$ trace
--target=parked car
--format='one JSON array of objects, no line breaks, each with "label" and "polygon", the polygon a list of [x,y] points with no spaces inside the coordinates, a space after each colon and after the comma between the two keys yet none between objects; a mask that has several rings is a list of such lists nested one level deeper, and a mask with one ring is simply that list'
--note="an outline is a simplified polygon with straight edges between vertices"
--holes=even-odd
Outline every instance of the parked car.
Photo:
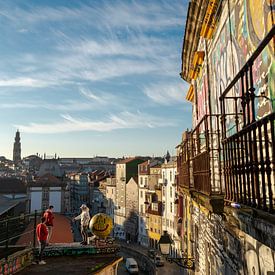
[{"label": "parked car", "polygon": [[164,260],[162,256],[158,255],[156,255],[155,258],[155,262],[156,266],[164,266]]},{"label": "parked car", "polygon": [[157,256],[157,251],[153,249],[149,249],[151,250],[147,250],[149,251],[147,252],[149,257],[153,259],[155,259],[156,254]]},{"label": "parked car", "polygon": [[131,274],[138,274],[139,270],[138,265],[135,259],[133,258],[127,258],[126,261],[126,267],[127,271]]}]

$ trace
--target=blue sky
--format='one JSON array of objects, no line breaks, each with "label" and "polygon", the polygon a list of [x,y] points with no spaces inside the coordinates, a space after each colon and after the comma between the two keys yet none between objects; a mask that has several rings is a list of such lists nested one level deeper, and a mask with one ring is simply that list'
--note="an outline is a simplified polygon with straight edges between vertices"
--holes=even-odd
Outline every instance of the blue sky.
[{"label": "blue sky", "polygon": [[62,157],[88,157],[96,155],[120,156],[147,155],[164,155],[167,149],[174,153],[175,146],[180,142],[182,131],[191,127],[191,105],[184,100],[188,86],[179,76],[181,61],[181,52],[187,9],[187,1],[162,1],[158,0],[142,1],[102,1],[94,0],[48,1],[37,0],[11,1],[1,0],[0,5],[0,31],[1,35],[0,52],[0,107],[1,111],[0,122],[0,154],[11,159],[14,137],[17,128],[21,131],[22,156],[38,153],[51,155],[55,153]]}]

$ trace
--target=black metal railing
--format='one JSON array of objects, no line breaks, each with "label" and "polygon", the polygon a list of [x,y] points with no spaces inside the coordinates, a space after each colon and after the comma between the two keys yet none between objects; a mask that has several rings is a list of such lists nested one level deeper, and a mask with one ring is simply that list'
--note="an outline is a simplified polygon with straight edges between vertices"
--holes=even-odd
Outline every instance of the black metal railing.
[{"label": "black metal railing", "polygon": [[190,174],[190,169],[191,147],[189,134],[187,132],[187,135],[180,146],[180,151],[178,156],[177,157],[177,169],[178,173],[177,178],[177,183],[179,187],[184,188],[189,188],[191,187]]},{"label": "black metal railing", "polygon": [[194,189],[199,192],[203,193],[207,195],[220,194],[222,193],[221,176],[221,172],[220,153],[221,155],[220,136],[221,134],[219,120],[221,116],[214,114],[216,115],[205,115],[197,125],[195,129],[191,133],[191,158],[193,174]]},{"label": "black metal railing", "polygon": [[[7,217],[0,221],[0,252],[1,249],[5,252],[0,254],[6,257],[16,248],[16,244],[20,237],[27,235],[27,242],[23,242],[19,245],[24,246],[30,246],[36,247],[36,226],[40,216],[41,212],[36,211],[30,214],[22,214],[19,216],[11,217]],[[29,230],[26,229],[29,228]],[[31,223],[31,228],[30,226]]]},{"label": "black metal railing", "polygon": [[[274,161],[275,155],[275,141],[274,122],[275,114],[272,109],[260,119],[256,117],[255,110],[255,100],[258,96],[269,100],[273,106],[272,100],[265,95],[255,95],[255,85],[253,77],[253,66],[255,61],[266,47],[271,47],[269,43],[274,39],[275,33],[275,24],[256,50],[222,94],[220,98],[221,110],[222,138],[225,188],[225,199],[231,201],[244,204],[273,212],[275,204],[274,189],[274,173],[275,165]],[[275,54],[275,47],[272,52]]]}]

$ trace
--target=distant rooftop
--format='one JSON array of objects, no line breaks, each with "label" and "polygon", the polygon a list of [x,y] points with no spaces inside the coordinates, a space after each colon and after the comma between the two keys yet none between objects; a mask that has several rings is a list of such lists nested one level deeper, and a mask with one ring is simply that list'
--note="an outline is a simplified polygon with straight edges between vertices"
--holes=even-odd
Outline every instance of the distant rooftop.
[{"label": "distant rooftop", "polygon": [[0,216],[16,206],[21,202],[26,201],[26,198],[13,199],[7,198],[1,195],[0,196]]},{"label": "distant rooftop", "polygon": [[3,177],[5,178],[0,178],[0,194],[11,194],[26,193],[26,187],[22,180],[15,178],[7,178]]}]

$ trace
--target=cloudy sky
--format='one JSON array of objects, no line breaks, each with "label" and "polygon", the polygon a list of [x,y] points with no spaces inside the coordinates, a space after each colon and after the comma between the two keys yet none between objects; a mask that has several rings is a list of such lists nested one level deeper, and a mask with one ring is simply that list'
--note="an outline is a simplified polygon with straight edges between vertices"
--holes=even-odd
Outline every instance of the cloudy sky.
[{"label": "cloudy sky", "polygon": [[181,52],[187,9],[187,0],[113,1],[85,0],[47,0],[0,0],[0,108],[1,112],[0,121],[0,154],[11,159],[15,133],[18,128],[21,133],[22,156],[38,153],[52,155],[56,154],[62,157],[79,156],[88,157],[96,155],[120,156],[127,155],[164,155],[167,149],[174,153],[174,148],[180,142],[182,130],[191,127],[191,105],[184,100],[188,86],[179,76],[181,61]]}]

